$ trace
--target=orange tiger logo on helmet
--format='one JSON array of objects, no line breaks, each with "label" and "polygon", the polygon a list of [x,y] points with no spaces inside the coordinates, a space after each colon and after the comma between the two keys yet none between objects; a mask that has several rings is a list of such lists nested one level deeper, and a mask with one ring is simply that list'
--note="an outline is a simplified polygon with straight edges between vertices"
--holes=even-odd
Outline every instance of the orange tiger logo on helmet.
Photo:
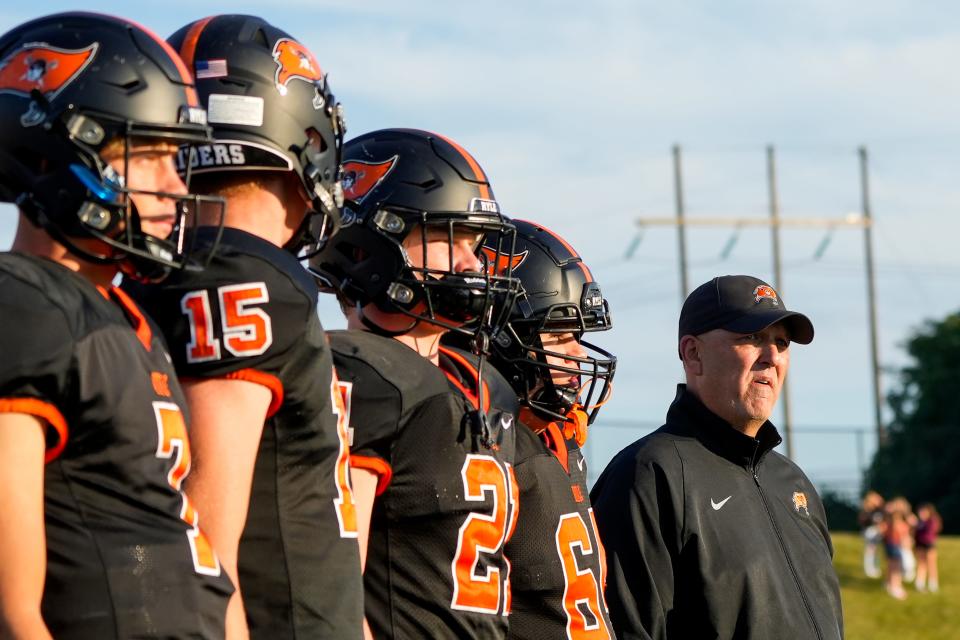
[{"label": "orange tiger logo on helmet", "polygon": [[[0,62],[0,93],[10,93],[24,97],[30,97],[31,92],[35,90],[41,93],[49,100],[54,98],[62,90],[79,76],[96,54],[99,44],[95,42],[82,49],[70,50],[39,43],[28,43]],[[27,111],[21,118],[21,123],[25,126],[37,125],[44,117],[32,102]]]},{"label": "orange tiger logo on helmet", "polygon": [[275,76],[275,84],[278,91],[281,95],[286,95],[289,82],[296,79],[313,84],[314,83],[323,80],[324,75],[320,66],[313,54],[303,45],[289,38],[281,38],[276,43],[273,50],[273,58],[277,64],[277,68]]},{"label": "orange tiger logo on helmet", "polygon": [[360,161],[348,161],[343,164],[343,173],[342,184],[345,198],[359,203],[378,185],[382,182],[396,164],[397,155],[385,161],[378,163],[372,163]]},{"label": "orange tiger logo on helmet", "polygon": [[26,45],[0,62],[0,93],[15,93],[28,98],[32,90],[36,89],[50,99],[76,78],[94,56],[98,47],[98,43],[93,43],[84,49],[68,50],[37,43]]},{"label": "orange tiger logo on helmet", "polygon": [[523,263],[528,254],[527,249],[519,254],[514,255],[499,253],[494,249],[486,246],[482,246],[481,250],[486,259],[486,271],[489,276],[501,276],[506,275],[508,268],[512,272]]}]

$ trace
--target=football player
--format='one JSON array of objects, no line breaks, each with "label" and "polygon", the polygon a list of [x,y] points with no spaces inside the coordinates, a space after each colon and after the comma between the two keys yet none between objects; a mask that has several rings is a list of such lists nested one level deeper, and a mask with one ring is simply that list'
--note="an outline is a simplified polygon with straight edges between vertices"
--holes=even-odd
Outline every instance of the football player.
[{"label": "football player", "polygon": [[525,292],[514,306],[507,327],[494,338],[491,362],[509,380],[521,403],[520,424],[516,434],[515,470],[523,506],[514,535],[505,550],[512,564],[513,611],[510,617],[509,638],[540,639],[540,637],[597,640],[615,637],[603,598],[605,556],[597,533],[587,487],[586,465],[581,448],[586,440],[587,427],[608,398],[616,361],[615,357],[583,339],[586,333],[608,330],[612,325],[607,302],[588,268],[575,250],[557,234],[533,222],[515,220],[516,242],[512,257],[493,262],[496,239],[487,239],[484,250],[491,258],[491,264],[511,265]]},{"label": "football player", "polygon": [[120,270],[130,278],[160,278],[169,270],[198,266],[180,240],[190,196],[174,165],[178,145],[211,139],[189,72],[174,51],[160,38],[128,20],[96,14],[63,13],[24,23],[0,37],[0,199],[17,204],[19,220],[11,253],[0,254],[0,504],[0,637],[41,638],[223,637],[225,608],[233,588],[203,530],[198,512],[179,488],[191,466],[184,413],[186,404],[160,336],[134,303],[111,283]]},{"label": "football player", "polygon": [[335,291],[347,317],[349,330],[329,333],[343,395],[347,400],[352,435],[351,462],[365,568],[365,607],[373,638],[490,639],[505,637],[510,601],[509,565],[502,552],[518,513],[513,468],[515,396],[505,381],[471,355],[441,347],[438,340],[445,332],[459,332],[480,352],[516,294],[516,283],[508,275],[487,277],[478,253],[484,233],[508,241],[511,230],[502,217],[485,173],[466,150],[443,136],[416,130],[390,129],[364,134],[344,146],[345,209],[342,230],[309,263],[323,285]]},{"label": "football player", "polygon": [[[188,493],[207,510],[208,533],[219,550],[226,570],[238,580],[239,592],[228,609],[228,635],[280,638],[360,638],[362,631],[362,588],[356,521],[349,476],[349,454],[344,411],[334,385],[331,355],[316,311],[317,287],[298,260],[338,223],[340,145],[344,129],[341,110],[314,55],[291,35],[255,16],[221,15],[187,24],[168,39],[196,75],[201,102],[208,106],[215,142],[197,147],[192,163],[184,156],[183,170],[193,170],[198,190],[227,199],[226,218],[219,251],[203,274],[184,273],[156,286],[130,288],[163,326],[195,422],[191,437],[198,455]],[[216,240],[218,229],[205,226],[190,238],[202,250]]]}]

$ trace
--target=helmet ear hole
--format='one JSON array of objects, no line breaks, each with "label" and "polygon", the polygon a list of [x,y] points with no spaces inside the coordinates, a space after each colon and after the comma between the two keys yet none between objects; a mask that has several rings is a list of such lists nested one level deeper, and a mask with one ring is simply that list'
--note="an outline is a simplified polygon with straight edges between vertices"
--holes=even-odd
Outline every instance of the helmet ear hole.
[{"label": "helmet ear hole", "polygon": [[305,131],[311,150],[315,144],[317,146],[320,153],[324,152],[329,148],[326,140],[315,127],[311,127]]},{"label": "helmet ear hole", "polygon": [[82,224],[99,232],[107,235],[111,235],[116,232],[119,228],[122,217],[116,209],[112,210],[90,201],[85,201],[76,214]]}]

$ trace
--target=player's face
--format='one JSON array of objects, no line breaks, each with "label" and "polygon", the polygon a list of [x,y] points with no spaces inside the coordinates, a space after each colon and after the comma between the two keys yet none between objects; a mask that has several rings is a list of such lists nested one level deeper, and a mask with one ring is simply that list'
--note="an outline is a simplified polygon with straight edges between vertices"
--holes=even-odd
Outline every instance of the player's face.
[{"label": "player's face", "polygon": [[715,413],[735,427],[759,426],[772,414],[789,366],[789,333],[781,322],[756,333],[741,334],[719,329],[705,333],[698,337],[698,352],[702,365],[702,373],[697,385],[701,400]]},{"label": "player's face", "polygon": [[[573,369],[579,369],[579,363],[571,358],[582,358],[587,356],[585,349],[581,346],[574,333],[542,333],[540,337],[543,349],[551,354],[546,356],[547,364]],[[550,369],[550,375],[554,385],[560,387],[573,387],[578,388],[580,384],[580,376],[569,372]]]},{"label": "player's face", "polygon": [[458,273],[471,272],[480,272],[481,264],[477,254],[483,235],[466,229],[453,231],[452,245],[447,229],[428,228],[425,237],[420,228],[415,228],[408,234],[403,243],[413,267]]},{"label": "player's face", "polygon": [[130,142],[129,157],[125,159],[122,145],[111,147],[102,156],[124,178],[126,187],[132,191],[130,197],[138,212],[141,230],[150,235],[161,238],[169,236],[176,219],[176,201],[170,198],[143,192],[157,192],[175,195],[182,195],[188,193],[186,187],[176,170],[175,160],[177,146],[166,142],[154,141]]}]

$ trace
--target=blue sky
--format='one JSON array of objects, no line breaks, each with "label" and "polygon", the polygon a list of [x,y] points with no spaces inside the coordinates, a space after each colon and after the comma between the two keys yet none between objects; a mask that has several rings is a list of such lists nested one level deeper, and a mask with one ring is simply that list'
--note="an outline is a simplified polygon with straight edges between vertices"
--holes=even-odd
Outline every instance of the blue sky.
[{"label": "blue sky", "polygon": [[[196,17],[225,12],[257,13],[290,32],[313,50],[346,108],[350,134],[391,126],[420,127],[449,135],[471,150],[490,176],[498,198],[508,213],[544,223],[568,238],[591,265],[612,306],[616,328],[595,340],[620,356],[615,397],[602,412],[591,436],[590,459],[595,473],[618,448],[642,433],[616,424],[659,425],[682,372],[675,354],[676,319],[680,303],[674,229],[649,228],[632,260],[623,259],[640,217],[673,214],[670,145],[683,145],[687,208],[690,216],[766,216],[764,147],[777,146],[782,215],[841,217],[860,208],[856,147],[866,145],[870,152],[878,280],[881,362],[890,370],[904,364],[903,342],[923,321],[957,310],[959,262],[954,246],[960,227],[957,214],[960,82],[950,62],[960,59],[957,8],[948,2],[749,2],[547,1],[460,3],[432,1],[337,3],[313,0],[276,0],[271,3],[170,1],[151,7],[92,0],[85,9],[125,14],[165,36]],[[852,230],[836,230],[822,259],[813,258],[824,232],[795,230],[782,233],[786,305],[809,314],[818,332],[813,345],[795,348],[790,378],[795,428],[829,427],[836,433],[797,435],[797,459],[816,481],[849,483],[855,477],[855,438],[843,428],[872,426],[862,235]],[[749,273],[772,279],[768,229],[743,229],[729,257],[721,259],[732,230],[694,229],[689,234],[691,287],[723,273]],[[32,17],[74,7],[54,1],[0,8],[0,24],[12,26]],[[9,245],[15,217],[10,206],[0,207],[0,249]],[[327,326],[343,325],[333,304],[321,308]],[[896,375],[886,374],[884,388],[896,383]]]}]

